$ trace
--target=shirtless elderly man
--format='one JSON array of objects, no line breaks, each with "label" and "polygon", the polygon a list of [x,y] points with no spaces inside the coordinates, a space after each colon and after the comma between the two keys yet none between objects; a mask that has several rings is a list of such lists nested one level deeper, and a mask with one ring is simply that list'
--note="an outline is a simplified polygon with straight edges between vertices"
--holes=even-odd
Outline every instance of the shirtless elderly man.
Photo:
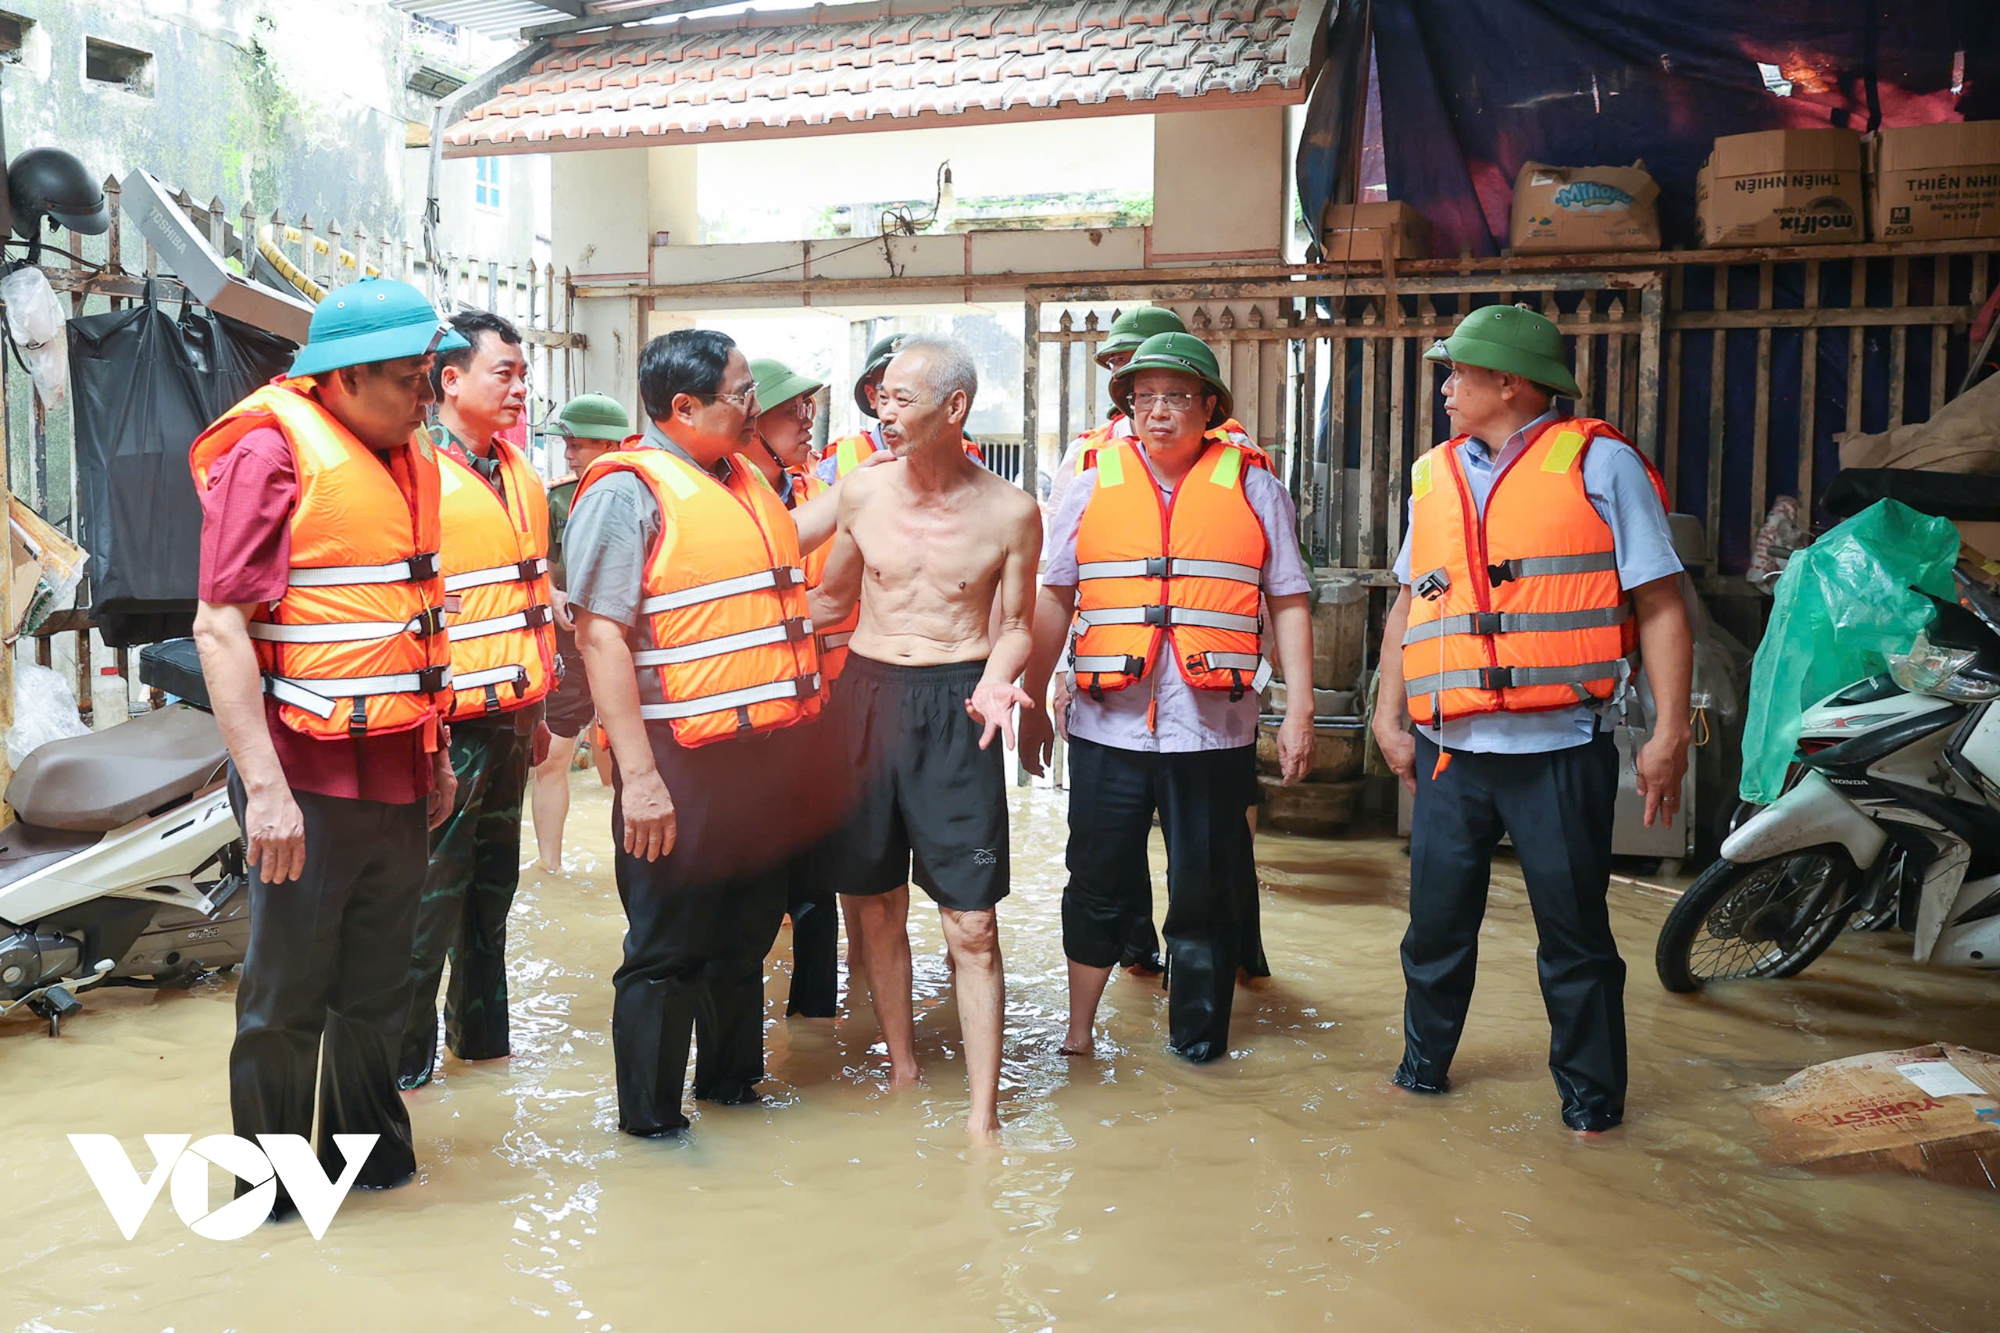
[{"label": "shirtless elderly man", "polygon": [[859,597],[859,619],[828,718],[828,743],[852,777],[852,809],[831,846],[832,874],[859,951],[897,1086],[916,1081],[907,885],[914,881],[937,902],[953,963],[970,1089],[969,1133],[982,1138],[995,1134],[1005,984],[994,907],[1008,893],[1010,861],[1002,754],[992,743],[997,732],[1014,746],[1013,708],[1038,706],[1015,682],[1028,660],[1041,534],[1039,508],[1032,497],[974,462],[963,450],[963,431],[977,387],[976,369],[962,348],[949,341],[917,337],[906,341],[887,369],[877,400],[883,438],[898,462],[853,473],[840,490],[836,541],[811,607],[816,623],[838,623]]}]

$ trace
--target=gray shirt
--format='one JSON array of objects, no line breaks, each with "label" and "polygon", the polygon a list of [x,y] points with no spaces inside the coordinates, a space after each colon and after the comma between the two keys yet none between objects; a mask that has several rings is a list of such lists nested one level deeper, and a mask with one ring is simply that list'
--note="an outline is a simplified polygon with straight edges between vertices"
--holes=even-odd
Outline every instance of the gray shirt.
[{"label": "gray shirt", "polygon": [[[1163,657],[1142,681],[1097,700],[1084,692],[1075,693],[1069,720],[1070,735],[1124,750],[1171,753],[1228,749],[1255,744],[1260,701],[1253,692],[1232,703],[1226,691],[1196,689],[1187,683],[1177,666]],[[1244,493],[1263,530],[1267,546],[1260,587],[1266,597],[1307,593],[1312,587],[1299,549],[1294,504],[1282,484],[1263,467],[1244,467]],[[1076,541],[1083,513],[1094,493],[1098,471],[1092,467],[1073,479],[1049,526],[1044,584],[1072,588],[1078,583]],[[1157,699],[1154,726],[1148,726],[1148,710]],[[1146,460],[1143,447],[1132,450]],[[1163,492],[1173,489],[1162,481]]]},{"label": "gray shirt", "polygon": [[[1627,590],[1680,572],[1683,566],[1674,551],[1666,515],[1642,460],[1632,446],[1608,437],[1598,437],[1584,456],[1582,475],[1586,495],[1612,531],[1620,586]],[[1444,719],[1443,729],[1422,728],[1428,738],[1452,750],[1514,754],[1541,753],[1585,744],[1607,718],[1599,708],[1583,706],[1528,713],[1491,713]],[[1528,436],[1543,425],[1567,415],[1553,410],[1514,433],[1497,453],[1479,439],[1468,439],[1460,451],[1467,482],[1482,516],[1497,476],[1527,447]],[[1401,547],[1393,568],[1406,588],[1411,582],[1410,523],[1407,517]]]}]

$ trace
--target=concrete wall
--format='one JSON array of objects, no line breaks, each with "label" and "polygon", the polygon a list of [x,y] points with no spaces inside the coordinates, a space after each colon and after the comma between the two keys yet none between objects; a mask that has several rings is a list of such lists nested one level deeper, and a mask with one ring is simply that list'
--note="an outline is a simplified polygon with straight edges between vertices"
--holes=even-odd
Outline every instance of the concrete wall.
[{"label": "concrete wall", "polygon": [[1289,161],[1285,108],[1263,107],[1244,110],[1188,112],[1155,116],[1153,254],[1156,262],[1206,262],[1216,259],[1281,258],[1285,241]]}]

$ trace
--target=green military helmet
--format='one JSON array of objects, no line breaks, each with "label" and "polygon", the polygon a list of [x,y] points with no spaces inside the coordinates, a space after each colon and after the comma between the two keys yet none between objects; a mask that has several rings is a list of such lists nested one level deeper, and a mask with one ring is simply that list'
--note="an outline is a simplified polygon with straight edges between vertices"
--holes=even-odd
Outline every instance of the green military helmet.
[{"label": "green military helmet", "polygon": [[856,404],[863,416],[876,420],[877,414],[868,402],[864,387],[870,378],[882,372],[893,358],[909,335],[899,333],[886,336],[876,341],[868,351],[863,368],[854,385],[853,393]]},{"label": "green military helmet", "polygon": [[1100,343],[1093,359],[1102,367],[1109,370],[1108,358],[1121,353],[1132,353],[1149,338],[1165,333],[1186,333],[1185,323],[1172,311],[1161,307],[1139,306],[1121,313],[1113,322],[1104,341]]},{"label": "green military helmet", "polygon": [[769,410],[804,395],[815,393],[824,386],[822,382],[795,372],[783,363],[774,359],[757,359],[749,362],[749,368],[754,380],[760,412]]},{"label": "green military helmet", "polygon": [[621,443],[632,433],[629,416],[621,403],[607,395],[591,393],[577,396],[569,400],[558,413],[551,427],[556,433],[576,438]]},{"label": "green military helmet", "polygon": [[1233,411],[1233,396],[1221,376],[1219,364],[1212,350],[1198,338],[1184,332],[1166,332],[1145,339],[1136,349],[1131,360],[1113,375],[1110,384],[1111,398],[1130,417],[1133,379],[1140,371],[1152,369],[1190,373],[1199,377],[1219,399],[1205,427],[1212,429],[1229,419]]},{"label": "green military helmet", "polygon": [[1564,397],[1579,397],[1580,389],[1566,363],[1562,336],[1555,322],[1525,305],[1488,305],[1469,312],[1447,339],[1441,340],[1425,353],[1425,359],[1447,365],[1464,364],[1516,375]]},{"label": "green military helmet", "polygon": [[289,374],[294,377],[322,374],[342,368],[465,348],[468,342],[441,319],[432,303],[416,287],[393,279],[369,278],[332,290],[320,301],[310,321],[308,340],[297,354]]}]

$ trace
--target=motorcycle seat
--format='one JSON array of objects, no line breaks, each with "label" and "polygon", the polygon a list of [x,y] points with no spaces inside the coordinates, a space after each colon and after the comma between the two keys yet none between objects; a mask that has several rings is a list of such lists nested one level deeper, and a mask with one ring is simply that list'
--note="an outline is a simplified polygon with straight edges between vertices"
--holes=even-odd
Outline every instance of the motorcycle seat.
[{"label": "motorcycle seat", "polygon": [[108,832],[160,808],[177,803],[221,778],[229,756],[213,716],[186,705],[175,705],[87,735],[48,742],[29,755],[6,788],[5,799],[23,822],[46,829],[76,832]]}]

